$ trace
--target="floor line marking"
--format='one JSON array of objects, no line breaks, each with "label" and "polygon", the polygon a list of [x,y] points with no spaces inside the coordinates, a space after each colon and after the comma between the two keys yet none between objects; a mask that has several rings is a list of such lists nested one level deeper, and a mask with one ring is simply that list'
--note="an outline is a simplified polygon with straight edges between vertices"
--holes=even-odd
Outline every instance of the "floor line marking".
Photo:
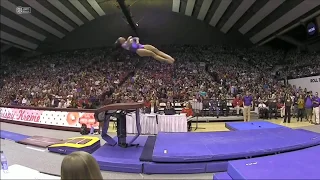
[{"label": "floor line marking", "polygon": [[43,152],[47,151],[45,149],[41,149],[28,146],[25,148],[37,151]]},{"label": "floor line marking", "polygon": [[144,179],[144,175],[143,177],[142,173],[139,173],[142,178]]}]

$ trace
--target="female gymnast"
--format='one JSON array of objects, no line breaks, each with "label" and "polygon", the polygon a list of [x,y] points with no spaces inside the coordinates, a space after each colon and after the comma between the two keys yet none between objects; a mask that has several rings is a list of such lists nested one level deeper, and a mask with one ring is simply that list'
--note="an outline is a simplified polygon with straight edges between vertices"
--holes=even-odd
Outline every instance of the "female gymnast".
[{"label": "female gymnast", "polygon": [[143,45],[139,43],[139,39],[138,37],[134,37],[130,36],[126,39],[123,37],[119,37],[115,43],[116,47],[121,47],[126,50],[136,53],[141,57],[151,57],[159,61],[164,62],[171,64],[173,64],[175,60],[170,56],[151,45]]}]

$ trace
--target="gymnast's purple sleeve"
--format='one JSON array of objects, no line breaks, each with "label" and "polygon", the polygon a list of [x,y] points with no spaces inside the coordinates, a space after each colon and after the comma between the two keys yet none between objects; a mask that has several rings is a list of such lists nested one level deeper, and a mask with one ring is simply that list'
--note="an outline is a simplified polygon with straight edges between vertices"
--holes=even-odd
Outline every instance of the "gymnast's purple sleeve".
[{"label": "gymnast's purple sleeve", "polygon": [[120,46],[123,46],[121,47],[127,50],[129,50],[129,48],[130,48],[128,43],[124,43]]}]

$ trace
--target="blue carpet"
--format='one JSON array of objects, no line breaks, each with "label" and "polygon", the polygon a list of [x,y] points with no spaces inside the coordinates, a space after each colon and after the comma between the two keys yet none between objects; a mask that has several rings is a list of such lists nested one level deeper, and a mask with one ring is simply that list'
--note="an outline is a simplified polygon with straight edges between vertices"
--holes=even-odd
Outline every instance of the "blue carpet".
[{"label": "blue carpet", "polygon": [[27,136],[22,134],[6,131],[2,130],[0,130],[0,138],[5,139],[11,140],[17,142],[25,139],[30,137],[31,136]]}]

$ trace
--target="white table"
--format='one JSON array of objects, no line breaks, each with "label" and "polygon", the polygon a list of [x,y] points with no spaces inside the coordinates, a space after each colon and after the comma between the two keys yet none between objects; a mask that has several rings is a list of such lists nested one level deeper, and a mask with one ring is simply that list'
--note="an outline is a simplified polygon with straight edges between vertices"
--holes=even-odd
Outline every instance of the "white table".
[{"label": "white table", "polygon": [[[158,134],[158,132],[187,132],[187,118],[185,114],[177,115],[170,115],[148,114],[140,114],[141,134]],[[131,134],[135,134],[137,133],[136,124],[136,117],[135,112],[131,114],[126,116],[127,133]],[[158,120],[158,125],[156,119],[156,117]]]},{"label": "white table", "polygon": [[19,165],[15,164],[8,167],[8,171],[9,172],[5,173],[1,170],[1,179],[40,179],[42,180],[47,179],[61,179],[60,177],[47,175],[47,174],[40,173],[39,171],[26,167]]}]

